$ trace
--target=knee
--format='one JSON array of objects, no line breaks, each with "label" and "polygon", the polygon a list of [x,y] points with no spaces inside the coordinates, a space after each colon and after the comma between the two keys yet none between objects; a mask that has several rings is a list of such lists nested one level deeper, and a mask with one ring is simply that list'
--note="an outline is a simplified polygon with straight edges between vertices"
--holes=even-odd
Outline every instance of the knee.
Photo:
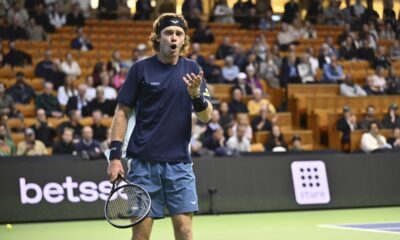
[{"label": "knee", "polygon": [[136,232],[134,229],[132,236],[132,240],[149,240],[150,238],[150,232],[144,231],[140,231],[136,230]]},{"label": "knee", "polygon": [[187,226],[183,225],[184,226],[181,226],[175,229],[175,234],[179,236],[180,236],[181,239],[191,239],[192,234],[192,230],[191,226]]}]

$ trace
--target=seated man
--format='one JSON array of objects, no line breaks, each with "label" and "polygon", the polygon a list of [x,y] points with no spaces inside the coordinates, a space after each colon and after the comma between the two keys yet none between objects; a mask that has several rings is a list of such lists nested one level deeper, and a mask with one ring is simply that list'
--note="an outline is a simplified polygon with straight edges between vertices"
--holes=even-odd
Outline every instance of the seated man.
[{"label": "seated man", "polygon": [[81,154],[85,158],[98,158],[101,153],[100,147],[100,143],[96,140],[93,139],[93,131],[91,127],[87,126],[83,128],[82,133],[82,137],[78,143],[75,146],[76,151]]},{"label": "seated man", "polygon": [[400,116],[397,114],[398,106],[396,103],[392,103],[389,107],[388,113],[384,116],[382,123],[384,128],[394,129],[395,128],[400,128]]},{"label": "seated man", "polygon": [[259,113],[261,108],[261,107],[265,105],[267,108],[268,113],[276,114],[276,110],[272,103],[267,99],[262,97],[262,92],[259,88],[255,88],[254,90],[253,88],[253,93],[254,99],[252,99],[248,102],[247,107],[249,111],[249,114],[255,115]]},{"label": "seated man", "polygon": [[7,132],[6,125],[2,124],[0,124],[0,157],[5,156],[14,156],[16,152],[16,147],[12,139],[7,136]]},{"label": "seated man", "polygon": [[73,142],[73,138],[74,130],[71,128],[65,127],[63,130],[63,132],[60,140],[54,144],[52,148],[53,150],[53,154],[76,154],[75,145]]},{"label": "seated man", "polygon": [[346,74],[345,77],[344,81],[341,85],[340,83],[340,94],[344,96],[353,97],[362,96],[366,96],[367,94],[362,87],[357,84],[356,84],[353,82],[351,74]]},{"label": "seated man", "polygon": [[11,96],[8,94],[6,94],[6,89],[4,83],[0,83],[0,112],[7,115],[9,117],[13,117],[17,115],[17,111],[15,107],[15,103]]},{"label": "seated man", "polygon": [[363,129],[368,129],[371,122],[375,122],[381,126],[381,122],[379,120],[376,116],[376,109],[374,105],[368,105],[366,109],[366,113],[364,117],[360,122],[360,128]]},{"label": "seated man", "polygon": [[336,123],[336,129],[342,132],[342,136],[341,141],[343,147],[347,149],[348,149],[350,142],[350,138],[351,132],[357,129],[358,129],[357,121],[356,116],[355,114],[351,112],[350,108],[346,105],[343,109],[343,113],[342,117],[340,117]]},{"label": "seated man", "polygon": [[31,128],[27,128],[24,133],[25,135],[25,140],[18,143],[17,148],[17,156],[37,156],[48,155],[48,152],[43,142],[35,139],[35,133],[33,129]]},{"label": "seated man", "polygon": [[56,96],[53,95],[53,84],[50,82],[45,82],[44,84],[44,88],[43,93],[36,96],[36,108],[39,109],[43,109],[48,117],[54,117],[59,118],[63,116],[62,110],[60,105]]},{"label": "seated man", "polygon": [[82,51],[88,51],[93,49],[93,46],[89,38],[88,39],[84,33],[82,28],[78,28],[77,31],[77,37],[73,39],[71,43],[71,47],[72,49],[76,49]]},{"label": "seated man", "polygon": [[331,62],[330,64],[326,63],[323,66],[323,75],[321,81],[321,82],[326,83],[340,83],[344,81],[345,77],[342,67],[338,64],[336,55],[332,54],[331,57]]},{"label": "seated man", "polygon": [[50,147],[52,145],[53,141],[57,134],[56,135],[56,130],[48,123],[46,115],[44,109],[38,109],[36,112],[36,123],[31,126],[30,127],[34,130],[37,141],[38,140],[42,141],[45,145],[46,147]]},{"label": "seated man", "polygon": [[247,127],[245,124],[239,124],[237,127],[237,131],[235,135],[229,138],[226,144],[228,148],[236,152],[250,152],[251,147],[251,143],[250,141],[245,135]]},{"label": "seated man", "polygon": [[11,96],[15,103],[28,104],[35,98],[35,93],[34,89],[25,82],[24,79],[25,76],[23,72],[17,72],[16,75],[16,83],[8,89],[7,93]]}]

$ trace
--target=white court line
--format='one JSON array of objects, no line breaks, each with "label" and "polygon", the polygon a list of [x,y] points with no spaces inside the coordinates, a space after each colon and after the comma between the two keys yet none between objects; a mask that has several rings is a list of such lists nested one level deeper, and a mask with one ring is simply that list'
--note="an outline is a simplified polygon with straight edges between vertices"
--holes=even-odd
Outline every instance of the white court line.
[{"label": "white court line", "polygon": [[350,227],[341,226],[335,225],[321,224],[317,226],[320,227],[327,228],[340,229],[351,230],[362,231],[366,231],[370,232],[379,233],[393,234],[400,235],[400,232],[395,232],[379,230],[370,229],[366,229]]}]

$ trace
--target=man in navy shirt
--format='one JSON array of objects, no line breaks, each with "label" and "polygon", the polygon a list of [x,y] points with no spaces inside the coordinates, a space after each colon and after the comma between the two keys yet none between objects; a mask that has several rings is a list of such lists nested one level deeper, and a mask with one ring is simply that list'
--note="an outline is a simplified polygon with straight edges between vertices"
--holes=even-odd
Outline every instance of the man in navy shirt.
[{"label": "man in navy shirt", "polygon": [[207,122],[211,119],[212,106],[210,102],[210,95],[203,79],[203,73],[197,63],[181,56],[186,55],[189,42],[187,23],[181,15],[173,14],[163,14],[153,23],[153,31],[150,37],[156,55],[136,62],[132,66],[117,98],[118,103],[111,127],[110,162],[108,169],[109,181],[116,181],[118,174],[124,175],[124,171],[121,163],[122,145],[128,125],[128,121],[131,111],[135,111],[136,123],[127,146],[127,155],[130,169],[127,175],[128,180],[144,187],[149,193],[152,199],[151,213],[139,224],[134,226],[132,240],[149,239],[151,231],[153,219],[164,218],[164,209],[167,208],[172,220],[176,239],[192,240],[192,213],[198,210],[198,206],[195,182],[190,154],[191,124],[192,107],[201,122]]}]

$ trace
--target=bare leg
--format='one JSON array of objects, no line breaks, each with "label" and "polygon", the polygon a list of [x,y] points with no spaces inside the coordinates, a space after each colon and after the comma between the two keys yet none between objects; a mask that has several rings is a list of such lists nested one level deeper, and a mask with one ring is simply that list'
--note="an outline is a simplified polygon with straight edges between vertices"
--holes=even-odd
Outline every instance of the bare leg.
[{"label": "bare leg", "polygon": [[153,223],[153,219],[148,217],[141,222],[137,225],[134,226],[132,230],[132,240],[149,240],[150,238]]},{"label": "bare leg", "polygon": [[184,214],[180,214],[172,216],[172,220],[174,229],[175,240],[191,240],[193,239],[192,222],[192,213],[186,213]]}]

